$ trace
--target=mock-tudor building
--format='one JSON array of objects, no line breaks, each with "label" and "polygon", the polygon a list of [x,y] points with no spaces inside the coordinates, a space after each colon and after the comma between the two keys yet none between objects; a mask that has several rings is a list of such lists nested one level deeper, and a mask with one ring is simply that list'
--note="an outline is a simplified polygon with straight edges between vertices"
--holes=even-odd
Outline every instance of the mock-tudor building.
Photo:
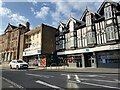
[{"label": "mock-tudor building", "polygon": [[20,40],[21,42],[20,36],[27,32],[28,30],[29,32],[29,25],[30,25],[28,21],[26,24],[26,28],[24,25],[20,24],[19,25],[18,27],[14,26],[15,25],[8,24],[7,28],[5,30],[4,34],[0,35],[0,61],[4,62],[8,62],[15,59],[19,59],[20,57],[19,58],[20,51],[20,47],[23,46],[23,45],[20,46]]},{"label": "mock-tudor building", "polygon": [[83,14],[79,21],[77,20],[72,17],[71,16],[66,24],[64,24],[60,22],[58,26],[58,30],[56,32],[56,48],[59,61],[60,62],[65,62],[65,61],[69,63],[69,66],[74,67],[96,67],[102,67],[115,68],[120,67],[119,62],[120,64],[120,4],[116,2],[110,1],[111,2],[105,1],[104,1],[96,13],[92,11],[87,8],[86,9]]}]

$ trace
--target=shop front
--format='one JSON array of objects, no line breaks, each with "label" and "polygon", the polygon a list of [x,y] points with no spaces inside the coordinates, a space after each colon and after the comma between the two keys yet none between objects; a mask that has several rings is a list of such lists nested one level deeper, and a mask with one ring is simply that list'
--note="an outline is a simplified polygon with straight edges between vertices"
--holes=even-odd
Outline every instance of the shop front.
[{"label": "shop front", "polygon": [[63,63],[68,64],[69,67],[82,67],[82,63],[81,56],[80,54],[75,54],[71,55],[67,55],[59,56],[58,55],[59,63]]},{"label": "shop front", "polygon": [[29,64],[31,66],[46,66],[46,56],[45,55],[41,55],[41,51],[39,49],[37,50],[32,50],[23,52],[23,60]]},{"label": "shop front", "polygon": [[112,50],[110,51],[106,51],[102,52],[104,51],[98,52],[96,53],[97,57],[98,65],[99,68],[120,68],[120,50]]}]

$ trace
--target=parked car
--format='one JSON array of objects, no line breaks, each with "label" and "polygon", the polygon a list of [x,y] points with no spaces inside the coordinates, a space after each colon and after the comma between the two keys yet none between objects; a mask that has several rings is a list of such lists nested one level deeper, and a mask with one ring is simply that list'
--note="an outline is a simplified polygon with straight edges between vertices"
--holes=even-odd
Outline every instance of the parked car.
[{"label": "parked car", "polygon": [[28,64],[25,62],[21,60],[13,60],[9,63],[10,69],[14,68],[18,69],[23,68],[28,68]]}]

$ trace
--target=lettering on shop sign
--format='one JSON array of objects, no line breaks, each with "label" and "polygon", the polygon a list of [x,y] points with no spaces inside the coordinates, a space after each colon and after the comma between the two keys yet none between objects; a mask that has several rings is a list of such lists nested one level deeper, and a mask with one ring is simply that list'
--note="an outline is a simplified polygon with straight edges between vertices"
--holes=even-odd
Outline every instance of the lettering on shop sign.
[{"label": "lettering on shop sign", "polygon": [[112,45],[108,48],[113,49],[120,49],[120,44],[116,45]]}]

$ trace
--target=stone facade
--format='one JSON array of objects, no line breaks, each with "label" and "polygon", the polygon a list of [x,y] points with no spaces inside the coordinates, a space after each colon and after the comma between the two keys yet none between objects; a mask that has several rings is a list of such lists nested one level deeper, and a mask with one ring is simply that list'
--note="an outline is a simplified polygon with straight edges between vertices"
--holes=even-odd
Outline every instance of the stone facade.
[{"label": "stone facade", "polygon": [[21,24],[20,23],[18,27],[14,26],[10,24],[8,24],[7,28],[5,30],[4,34],[0,35],[0,59],[2,62],[7,61],[8,62],[15,59],[19,59],[20,49],[20,36],[26,32],[30,30],[23,25]]}]

